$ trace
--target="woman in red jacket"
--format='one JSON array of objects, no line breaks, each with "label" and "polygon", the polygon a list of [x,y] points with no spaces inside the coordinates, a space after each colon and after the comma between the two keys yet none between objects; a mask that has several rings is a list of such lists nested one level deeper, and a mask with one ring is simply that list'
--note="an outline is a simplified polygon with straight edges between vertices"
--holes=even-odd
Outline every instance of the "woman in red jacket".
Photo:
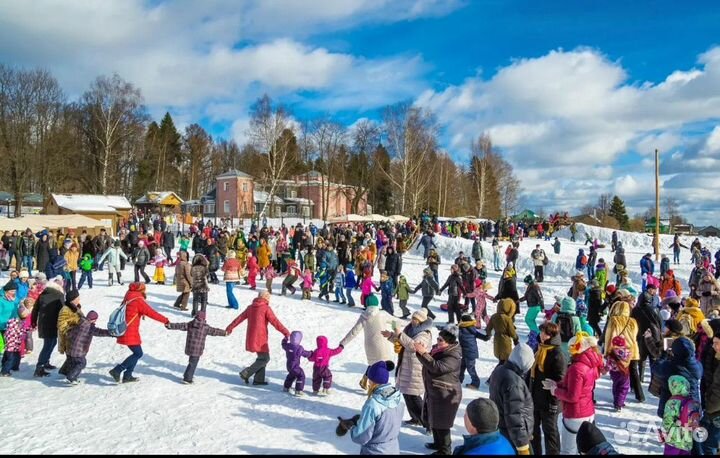
[{"label": "woman in red jacket", "polygon": [[164,324],[169,323],[169,319],[151,308],[146,301],[145,283],[137,282],[129,284],[129,289],[125,296],[124,301],[126,305],[126,317],[127,329],[124,335],[117,338],[117,343],[128,346],[132,354],[125,359],[122,363],[114,367],[109,373],[117,383],[121,383],[121,376],[123,373],[122,382],[134,382],[140,380],[132,375],[136,364],[143,355],[141,344],[141,338],[139,330],[141,319],[146,316]]},{"label": "woman in red jacket", "polygon": [[543,380],[543,387],[551,391],[552,395],[562,402],[561,455],[577,455],[576,434],[584,421],[593,422],[595,414],[595,407],[593,401],[593,392],[596,380],[600,377],[600,371],[603,366],[603,359],[598,349],[597,340],[584,332],[580,332],[569,341],[569,350],[572,361],[563,379],[559,383],[549,379]]},{"label": "woman in red jacket", "polygon": [[226,328],[226,333],[230,334],[232,330],[244,321],[248,320],[246,339],[246,351],[258,354],[257,359],[253,364],[240,372],[240,376],[247,385],[249,378],[253,376],[253,385],[267,385],[265,378],[265,368],[270,360],[268,340],[268,324],[272,324],[276,329],[286,337],[289,337],[290,333],[277,318],[269,306],[270,292],[264,291],[254,300],[251,305]]}]

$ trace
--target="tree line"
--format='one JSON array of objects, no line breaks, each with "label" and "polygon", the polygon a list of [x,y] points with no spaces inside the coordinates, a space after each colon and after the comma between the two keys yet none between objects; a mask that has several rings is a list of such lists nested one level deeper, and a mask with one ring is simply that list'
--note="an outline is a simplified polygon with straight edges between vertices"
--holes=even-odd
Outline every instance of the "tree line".
[{"label": "tree line", "polygon": [[[69,100],[53,75],[45,69],[24,69],[0,64],[0,183],[19,200],[24,193],[88,193],[124,195],[133,201],[148,191],[174,191],[186,200],[197,199],[212,188],[216,176],[230,169],[237,169],[254,176],[257,186],[273,195],[283,180],[313,170],[321,172],[321,194],[329,195],[332,183],[338,183],[351,200],[352,212],[358,212],[360,204],[365,198],[376,213],[411,215],[426,209],[434,213],[451,216],[472,215],[496,219],[517,212],[521,189],[512,167],[493,146],[489,136],[481,132],[470,146],[472,153],[467,163],[455,160],[439,146],[440,127],[432,111],[404,102],[385,107],[378,121],[362,120],[349,128],[328,116],[298,121],[289,110],[265,95],[252,104],[246,144],[240,146],[233,140],[215,139],[200,125],[194,122],[180,132],[168,112],[159,122],[149,116],[141,90],[117,75],[97,77],[77,100]],[[328,199],[323,199],[322,217],[328,219]]]}]

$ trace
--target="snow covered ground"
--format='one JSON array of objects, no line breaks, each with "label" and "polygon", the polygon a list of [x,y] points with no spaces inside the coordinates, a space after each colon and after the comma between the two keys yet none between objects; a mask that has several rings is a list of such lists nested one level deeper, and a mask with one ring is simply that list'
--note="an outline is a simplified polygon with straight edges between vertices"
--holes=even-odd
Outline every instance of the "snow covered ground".
[{"label": "snow covered ground", "polygon": [[[184,354],[185,332],[166,330],[161,324],[148,319],[141,324],[144,356],[135,371],[141,382],[117,386],[106,372],[128,355],[128,350],[110,338],[94,338],[80,386],[69,387],[55,374],[42,380],[31,377],[41,343],[36,335],[36,351],[21,362],[21,371],[11,378],[0,378],[0,400],[4,419],[0,447],[1,453],[205,453],[353,454],[360,450],[348,437],[335,437],[336,416],[348,417],[358,412],[366,397],[357,384],[366,366],[361,336],[330,363],[334,376],[332,393],[326,397],[292,397],[281,391],[286,372],[280,334],[270,329],[271,362],[268,367],[268,387],[244,386],[237,373],[256,358],[244,350],[245,323],[227,337],[209,337],[192,386],[180,383],[188,359]],[[655,422],[656,399],[648,394],[644,406],[631,401],[622,413],[613,412],[609,377],[603,377],[597,387],[597,423],[622,453],[663,453],[656,434],[646,432],[649,422]],[[291,298],[274,295],[270,305],[287,328],[304,332],[304,346],[313,350],[316,336],[325,334],[335,346],[355,322],[361,310],[322,301],[301,301],[298,294]],[[539,242],[552,259],[542,287],[547,300],[567,290],[580,243],[572,243],[563,236],[561,256],[554,255],[550,243],[527,238],[521,244],[518,278],[532,272],[529,252]],[[128,286],[106,286],[106,272],[96,272],[94,289],[81,289],[83,311],[95,310],[100,313],[99,325],[104,326],[111,311],[119,304]],[[174,322],[189,321],[189,312],[179,312],[171,306],[177,295],[173,286],[149,285],[147,302]],[[207,321],[213,326],[225,328],[239,313],[226,308],[225,287],[211,284]],[[633,280],[639,284],[638,265],[641,256],[652,249],[650,236],[618,232],[627,249],[628,262],[634,273]],[[460,250],[470,253],[470,241],[437,237],[442,260],[440,278],[443,282],[449,271],[448,265]],[[415,428],[403,428],[400,439],[403,454],[425,454],[423,444],[431,438]],[[488,387],[483,384],[480,392],[463,388],[463,400],[453,431],[453,446],[462,442],[464,406],[477,396],[488,396]],[[404,257],[403,271],[413,287],[420,280],[424,263],[417,250]],[[481,356],[477,364],[478,372],[485,381],[495,365],[491,342],[479,342]],[[685,288],[691,268],[689,250],[683,250],[681,266],[673,266]],[[579,225],[578,240],[584,240],[583,231],[587,230],[609,246],[611,231]],[[248,305],[257,294],[244,286],[235,290],[242,307]],[[714,253],[720,246],[720,239],[703,239]],[[433,302],[440,323],[447,319],[437,308],[447,295]],[[528,334],[521,315],[516,321],[520,335]],[[490,263],[489,281],[496,287],[499,280]],[[303,364],[309,380],[305,391],[310,393],[311,363]],[[415,294],[408,305],[417,310],[422,299]],[[612,264],[610,248],[601,250],[599,255]],[[55,353],[50,361],[58,367],[65,358]],[[485,244],[485,259],[492,260],[490,243]],[[662,247],[668,247],[673,237],[662,238]],[[125,281],[133,274],[131,268],[125,268]],[[689,246],[692,238],[683,238],[683,243]],[[276,280],[275,293],[281,288]]]}]

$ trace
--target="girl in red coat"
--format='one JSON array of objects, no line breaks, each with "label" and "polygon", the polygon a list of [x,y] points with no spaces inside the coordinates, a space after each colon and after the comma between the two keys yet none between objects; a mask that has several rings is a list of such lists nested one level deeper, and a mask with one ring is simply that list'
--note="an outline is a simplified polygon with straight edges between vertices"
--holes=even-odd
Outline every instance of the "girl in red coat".
[{"label": "girl in red coat", "polygon": [[114,367],[109,373],[117,383],[121,383],[121,376],[123,373],[122,382],[134,382],[140,380],[132,375],[136,364],[143,355],[141,344],[141,338],[139,330],[141,319],[146,316],[164,324],[169,323],[169,319],[151,308],[146,301],[145,283],[135,282],[129,285],[129,289],[123,301],[126,305],[126,317],[127,329],[124,335],[117,338],[117,343],[128,346],[132,354],[125,359],[122,363]]},{"label": "girl in red coat", "polygon": [[247,268],[248,272],[248,281],[250,285],[250,289],[255,290],[256,288],[256,278],[259,271],[259,268],[257,259],[252,253],[248,252]]}]

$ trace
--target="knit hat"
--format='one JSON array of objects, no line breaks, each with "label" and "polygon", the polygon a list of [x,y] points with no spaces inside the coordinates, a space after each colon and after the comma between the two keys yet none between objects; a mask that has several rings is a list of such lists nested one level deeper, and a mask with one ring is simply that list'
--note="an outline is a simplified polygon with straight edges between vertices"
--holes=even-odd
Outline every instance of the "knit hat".
[{"label": "knit hat", "polygon": [[532,276],[533,275],[526,275],[528,276],[524,277],[524,280],[523,280],[525,284],[531,284],[535,281],[534,280]]},{"label": "knit hat", "polygon": [[660,316],[663,321],[665,321],[669,320],[671,316],[671,312],[669,310],[665,309],[661,309],[660,312]]},{"label": "knit hat", "polygon": [[588,421],[584,421],[578,430],[576,438],[576,443],[578,451],[582,454],[587,454],[595,447],[606,441],[606,439],[602,432],[592,423]]},{"label": "knit hat", "polygon": [[378,307],[379,305],[379,301],[377,297],[373,294],[369,294],[365,299],[365,303],[366,307]]},{"label": "knit hat", "polygon": [[476,429],[478,434],[489,433],[496,431],[498,429],[499,419],[499,413],[496,405],[491,399],[479,398],[472,401],[467,405],[466,412],[472,426]]},{"label": "knit hat", "polygon": [[60,275],[56,275],[58,276],[53,277],[52,281],[62,287],[64,287],[64,280],[62,276]]},{"label": "knit hat", "polygon": [[204,321],[206,318],[206,312],[202,311],[198,311],[195,316],[195,318],[199,321]]},{"label": "knit hat", "polygon": [[422,323],[426,321],[428,317],[427,312],[425,308],[422,308],[417,311],[413,313],[411,318],[416,320]]},{"label": "knit hat", "polygon": [[617,291],[617,287],[613,284],[608,284],[605,289],[608,294],[612,295]]},{"label": "knit hat", "polygon": [[395,367],[393,361],[378,361],[369,368],[367,372],[367,376],[369,380],[376,384],[380,385],[388,383],[390,373]]},{"label": "knit hat", "polygon": [[86,316],[86,318],[90,321],[97,320],[99,316],[97,312],[95,311],[90,311]]},{"label": "knit hat", "polygon": [[78,291],[74,289],[70,289],[66,294],[66,302],[69,303],[76,299],[80,296]]},{"label": "knit hat", "polygon": [[115,248],[116,247],[120,247],[121,244],[119,239],[117,240],[115,240],[113,244]]},{"label": "knit hat", "polygon": [[24,277],[25,279],[29,278],[29,274],[27,270],[26,269],[22,269],[19,274],[19,278],[23,279]]},{"label": "knit hat", "polygon": [[665,296],[666,300],[668,298],[673,298],[677,297],[677,293],[672,289],[671,289],[666,292]]},{"label": "knit hat", "polygon": [[[666,320],[665,325],[666,327],[671,333],[676,334],[682,334],[683,330],[682,324],[677,320],[675,319],[668,319],[670,320]],[[720,332],[720,322],[716,324],[718,324],[718,329]],[[713,325],[713,323],[711,320],[710,324]]]},{"label": "knit hat", "polygon": [[457,343],[459,332],[457,325],[453,324],[448,324],[440,331],[439,335],[449,344],[453,344]]},{"label": "knit hat", "polygon": [[591,336],[585,332],[578,332],[575,336],[571,338],[568,344],[569,346],[569,352],[571,356],[581,354],[593,347],[597,347],[598,343],[596,338]]},{"label": "knit hat", "polygon": [[35,276],[38,282],[44,283],[47,282],[47,277],[45,273],[43,272],[37,272]]},{"label": "knit hat", "polygon": [[17,290],[17,286],[15,282],[14,281],[10,281],[3,287],[3,291],[15,291]]},{"label": "knit hat", "polygon": [[460,321],[463,322],[471,322],[475,320],[474,316],[470,314],[463,314],[461,317]]},{"label": "knit hat", "polygon": [[271,293],[268,291],[263,291],[258,294],[258,297],[267,300],[265,301],[270,301],[271,297]]}]

